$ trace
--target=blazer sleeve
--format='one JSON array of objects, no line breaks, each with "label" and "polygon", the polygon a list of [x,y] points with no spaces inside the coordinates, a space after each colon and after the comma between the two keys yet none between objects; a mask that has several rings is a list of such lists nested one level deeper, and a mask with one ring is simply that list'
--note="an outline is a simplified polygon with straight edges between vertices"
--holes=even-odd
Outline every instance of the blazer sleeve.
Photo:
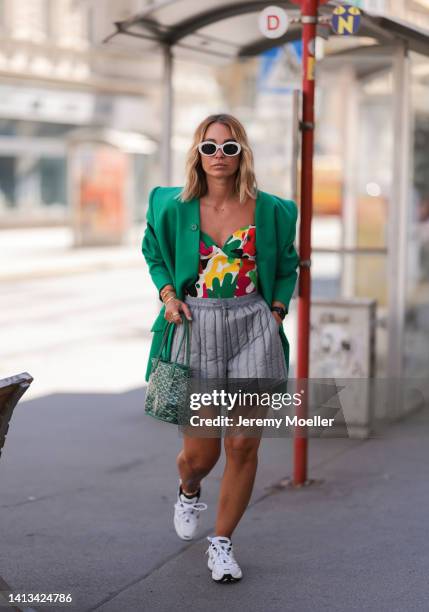
[{"label": "blazer sleeve", "polygon": [[284,304],[287,312],[288,312],[289,303],[294,291],[298,275],[297,269],[299,264],[299,257],[294,245],[298,212],[296,203],[291,200],[281,200],[278,217],[280,235],[285,236],[285,239],[281,241],[277,265],[273,294],[273,301],[278,300]]},{"label": "blazer sleeve", "polygon": [[152,280],[157,288],[159,292],[165,285],[170,284],[174,286],[173,282],[163,259],[159,243],[155,233],[155,218],[154,201],[156,192],[159,187],[154,187],[150,193],[148,207],[146,215],[146,227],[142,243],[142,252],[147,263]]}]

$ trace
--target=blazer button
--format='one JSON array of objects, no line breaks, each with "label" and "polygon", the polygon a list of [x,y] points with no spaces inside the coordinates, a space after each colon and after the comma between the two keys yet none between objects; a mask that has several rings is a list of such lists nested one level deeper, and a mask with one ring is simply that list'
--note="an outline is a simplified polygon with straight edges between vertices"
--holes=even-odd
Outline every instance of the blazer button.
[{"label": "blazer button", "polygon": [[198,225],[196,224],[192,224],[190,227],[190,229],[194,231],[198,229]]}]

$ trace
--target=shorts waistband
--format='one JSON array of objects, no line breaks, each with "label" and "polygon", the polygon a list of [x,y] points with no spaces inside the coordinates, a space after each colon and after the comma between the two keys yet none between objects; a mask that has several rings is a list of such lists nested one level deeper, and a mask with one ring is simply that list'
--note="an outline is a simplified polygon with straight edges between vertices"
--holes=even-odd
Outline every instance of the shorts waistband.
[{"label": "shorts waistband", "polygon": [[265,299],[259,292],[255,291],[250,294],[246,295],[229,298],[212,298],[196,297],[185,295],[184,299],[185,303],[201,307],[216,307],[232,309],[242,307],[243,305]]}]

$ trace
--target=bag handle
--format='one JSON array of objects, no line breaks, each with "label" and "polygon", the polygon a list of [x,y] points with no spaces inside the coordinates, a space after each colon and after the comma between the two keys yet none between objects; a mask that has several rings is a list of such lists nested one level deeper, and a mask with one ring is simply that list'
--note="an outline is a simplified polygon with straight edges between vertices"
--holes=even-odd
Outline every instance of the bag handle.
[{"label": "bag handle", "polygon": [[[177,364],[177,360],[184,340],[186,339],[186,364],[189,368],[190,360],[190,342],[189,323],[187,319],[182,312],[180,313],[184,327],[183,333],[176,353],[176,357],[172,363],[175,363],[173,370],[174,371]],[[156,369],[161,358],[163,349],[168,337],[168,334],[171,329],[170,325],[177,325],[173,322],[168,322],[163,334],[159,351],[154,364],[153,369]]]},{"label": "bag handle", "polygon": [[182,336],[176,353],[176,357],[174,361],[173,372],[173,378],[175,371],[177,364],[177,360],[184,340],[186,339],[185,364],[189,369],[190,363],[190,341],[191,327],[185,315],[182,312],[181,315],[184,327]]}]

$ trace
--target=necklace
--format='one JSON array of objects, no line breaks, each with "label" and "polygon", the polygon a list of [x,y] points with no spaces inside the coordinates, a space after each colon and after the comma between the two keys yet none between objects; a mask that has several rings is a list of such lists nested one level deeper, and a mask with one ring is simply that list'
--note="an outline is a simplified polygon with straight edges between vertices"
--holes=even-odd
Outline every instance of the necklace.
[{"label": "necklace", "polygon": [[223,211],[227,208],[228,208],[225,204],[220,205],[212,205],[210,206],[206,205],[207,207],[216,211],[217,212]]},{"label": "necklace", "polygon": [[223,211],[225,209],[225,205],[221,206],[216,206],[215,204],[212,208],[217,212]]}]

